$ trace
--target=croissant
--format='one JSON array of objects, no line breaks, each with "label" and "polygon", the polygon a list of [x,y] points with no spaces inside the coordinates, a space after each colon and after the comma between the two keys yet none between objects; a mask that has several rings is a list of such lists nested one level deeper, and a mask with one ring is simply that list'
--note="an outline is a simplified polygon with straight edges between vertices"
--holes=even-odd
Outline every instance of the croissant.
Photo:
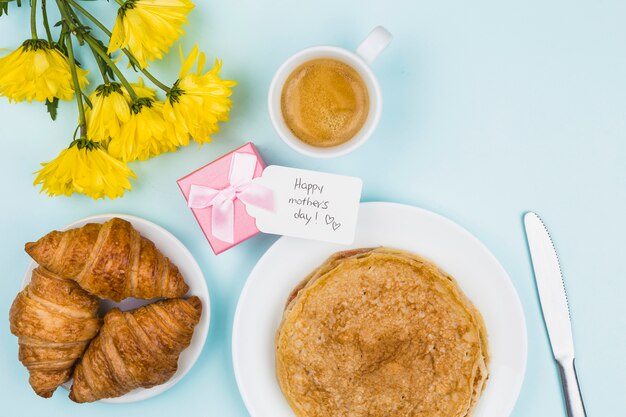
[{"label": "croissant", "polygon": [[103,224],[87,224],[82,227],[61,232],[54,231],[35,242],[30,242],[25,245],[26,252],[39,264],[62,277],[75,280],[82,288],[95,295],[118,302],[128,297],[147,299],[159,297],[173,298],[183,296],[189,289],[177,267],[157,249],[153,242],[141,236],[129,222],[118,218],[114,218]]},{"label": "croissant", "polygon": [[29,382],[35,392],[40,396],[46,398],[50,397],[57,387],[69,379],[76,360],[80,357],[91,339],[97,334],[101,323],[97,315],[99,300],[82,289],[73,281],[61,278],[39,266],[33,271],[30,283],[16,296],[9,313],[10,331],[19,338],[19,359],[28,370],[30,374]]},{"label": "croissant", "polygon": [[79,364],[75,368],[70,395],[70,399],[78,403],[91,402],[104,398],[118,397],[138,387],[147,388],[164,383],[176,372],[179,355],[190,344],[194,329],[200,319],[202,308],[200,298],[193,296],[187,300],[183,299],[168,299],[149,304],[132,311],[123,312],[116,308],[109,311],[104,318],[104,323],[97,337],[91,342]]}]

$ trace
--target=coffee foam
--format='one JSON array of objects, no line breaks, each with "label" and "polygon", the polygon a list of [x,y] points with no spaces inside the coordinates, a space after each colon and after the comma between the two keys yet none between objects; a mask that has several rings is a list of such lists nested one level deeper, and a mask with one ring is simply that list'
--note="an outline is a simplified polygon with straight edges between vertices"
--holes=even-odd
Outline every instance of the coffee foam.
[{"label": "coffee foam", "polygon": [[355,136],[365,123],[369,110],[369,99],[367,87],[358,72],[350,66],[336,59],[322,58],[305,62],[292,72],[283,86],[281,97],[281,109],[286,125],[297,138],[313,146],[320,147],[336,146],[349,140]]}]

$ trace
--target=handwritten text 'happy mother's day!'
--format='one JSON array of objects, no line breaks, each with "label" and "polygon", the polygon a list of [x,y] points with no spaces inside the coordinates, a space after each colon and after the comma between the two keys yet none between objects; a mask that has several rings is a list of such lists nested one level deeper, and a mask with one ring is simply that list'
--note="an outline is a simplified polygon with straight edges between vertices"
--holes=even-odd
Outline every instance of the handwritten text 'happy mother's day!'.
[{"label": "handwritten text 'happy mother's day!'", "polygon": [[[329,211],[331,208],[331,202],[323,197],[325,185],[303,181],[301,177],[297,177],[294,182],[293,191],[299,195],[290,197],[288,201],[290,205],[297,207],[297,210],[294,210],[293,217],[297,220],[301,220],[307,226],[314,224],[319,224],[320,221],[332,228],[335,231],[341,227],[341,223],[336,220]],[[306,192],[306,196],[301,195]]]}]

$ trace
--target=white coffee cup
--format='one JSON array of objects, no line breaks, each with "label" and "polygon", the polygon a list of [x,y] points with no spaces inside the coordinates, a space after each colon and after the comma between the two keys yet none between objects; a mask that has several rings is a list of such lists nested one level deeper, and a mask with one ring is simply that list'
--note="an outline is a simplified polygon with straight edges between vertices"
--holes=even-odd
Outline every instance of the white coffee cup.
[{"label": "white coffee cup", "polygon": [[[379,121],[382,109],[382,100],[379,83],[369,66],[388,45],[392,39],[392,35],[382,26],[375,27],[358,47],[356,53],[343,48],[332,46],[316,46],[305,49],[293,55],[282,64],[275,74],[271,83],[268,96],[269,113],[274,127],[281,139],[293,149],[300,153],[311,157],[322,158],[332,158],[347,154],[362,145],[373,133]],[[339,145],[331,147],[315,147],[304,142],[294,135],[286,124],[284,120],[281,108],[281,97],[284,84],[291,73],[302,64],[311,60],[320,58],[328,58],[338,60],[350,66],[360,74],[368,90],[369,98],[369,110],[367,118],[362,127],[353,138]]]}]

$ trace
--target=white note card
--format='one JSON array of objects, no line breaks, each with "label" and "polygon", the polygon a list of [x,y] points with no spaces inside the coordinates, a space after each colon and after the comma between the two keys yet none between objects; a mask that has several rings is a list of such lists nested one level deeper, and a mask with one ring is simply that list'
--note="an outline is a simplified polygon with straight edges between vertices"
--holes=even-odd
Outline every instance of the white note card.
[{"label": "white note card", "polygon": [[248,213],[256,219],[256,226],[262,232],[350,245],[354,240],[362,187],[362,182],[360,178],[273,165],[266,167],[261,177],[253,180],[272,190],[274,199],[274,210],[268,211],[251,206],[247,208]]}]

